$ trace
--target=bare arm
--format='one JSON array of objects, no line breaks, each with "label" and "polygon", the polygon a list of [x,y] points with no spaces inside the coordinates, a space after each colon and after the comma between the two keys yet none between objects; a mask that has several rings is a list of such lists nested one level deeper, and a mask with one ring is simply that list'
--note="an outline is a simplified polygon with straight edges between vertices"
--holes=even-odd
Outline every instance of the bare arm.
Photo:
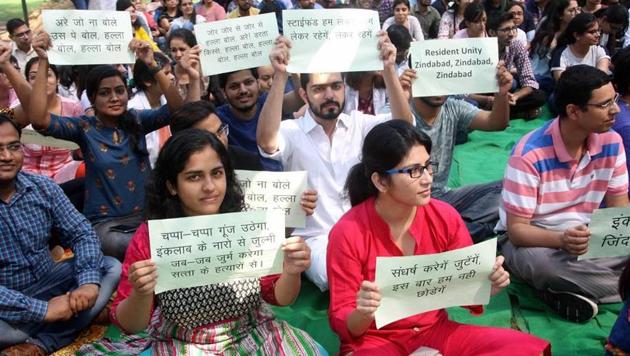
[{"label": "bare arm", "polygon": [[357,294],[357,301],[356,308],[349,314],[346,322],[349,333],[355,337],[359,337],[367,331],[374,320],[374,315],[380,304],[381,296],[379,288],[375,283],[367,281],[363,281]]},{"label": "bare arm", "polygon": [[20,102],[20,106],[14,110],[15,118],[16,123],[22,127],[24,127],[30,124],[28,117],[22,107],[29,107],[30,96],[32,92],[32,88],[23,75],[9,61],[11,54],[11,48],[9,44],[2,41],[0,41],[0,67],[14,89]]},{"label": "bare arm", "polygon": [[274,294],[279,306],[285,306],[293,303],[299,293],[301,285],[301,273],[309,267],[311,262],[310,255],[310,249],[301,237],[294,236],[284,241],[282,249],[284,253],[284,262],[283,271],[280,277],[275,284]]},{"label": "bare arm", "polygon": [[130,333],[136,333],[146,329],[150,321],[152,307],[154,295],[154,289],[157,282],[157,269],[154,263],[150,260],[144,260],[133,263],[129,268],[128,279],[133,288],[129,296],[118,305],[116,309],[116,317],[124,330]]},{"label": "bare arm", "polygon": [[398,77],[395,59],[396,59],[396,49],[387,36],[386,32],[381,31],[379,34],[379,38],[378,47],[380,51],[380,56],[383,61],[384,67],[383,76],[385,83],[388,96],[390,99],[390,103],[392,118],[404,120],[413,125],[414,123],[414,118],[411,112],[409,105],[408,97],[404,90]]},{"label": "bare arm", "polygon": [[606,207],[626,207],[630,205],[629,199],[627,194],[623,193],[625,194],[618,195],[614,195],[606,194],[605,197],[605,201]]},{"label": "bare arm", "polygon": [[509,239],[515,246],[528,247],[541,247],[561,249],[572,255],[582,255],[588,251],[588,244],[591,234],[589,229],[584,224],[569,228],[563,231],[555,231],[546,229],[532,225],[529,219],[519,217],[507,212],[507,226]]},{"label": "bare arm", "polygon": [[179,64],[188,75],[190,81],[187,86],[188,88],[185,102],[192,102],[201,100],[201,80],[199,56],[200,51],[200,47],[197,45],[186,51]]},{"label": "bare arm", "polygon": [[607,58],[602,58],[604,59],[600,59],[597,63],[597,68],[603,71],[603,72],[608,73],[611,65],[611,60]]},{"label": "bare arm", "polygon": [[473,130],[496,131],[505,129],[509,123],[509,109],[510,111],[508,94],[510,89],[511,89],[513,77],[512,76],[502,63],[500,63],[497,70],[497,79],[499,83],[499,92],[495,95],[491,112],[485,111],[479,111],[471,123],[470,128]]}]

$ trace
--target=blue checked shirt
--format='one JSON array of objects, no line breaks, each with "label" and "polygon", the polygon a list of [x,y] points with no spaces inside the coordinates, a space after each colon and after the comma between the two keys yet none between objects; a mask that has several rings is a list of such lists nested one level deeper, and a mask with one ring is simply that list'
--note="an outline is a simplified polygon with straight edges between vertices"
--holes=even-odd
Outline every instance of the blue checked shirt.
[{"label": "blue checked shirt", "polygon": [[0,200],[0,319],[9,322],[42,322],[46,314],[49,303],[26,295],[21,292],[45,276],[52,268],[54,263],[49,251],[48,242],[53,228],[59,232],[62,245],[71,247],[75,255],[75,269],[77,285],[92,283],[100,284],[101,278],[100,267],[102,263],[102,254],[99,241],[87,219],[73,207],[59,186],[46,177],[20,172],[16,179],[16,191],[8,203]]}]

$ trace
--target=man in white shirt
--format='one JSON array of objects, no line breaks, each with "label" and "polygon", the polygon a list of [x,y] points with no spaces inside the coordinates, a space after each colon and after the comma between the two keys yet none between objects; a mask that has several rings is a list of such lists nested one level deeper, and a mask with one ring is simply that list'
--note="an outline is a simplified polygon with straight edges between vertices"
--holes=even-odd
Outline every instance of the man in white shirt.
[{"label": "man in white shirt", "polygon": [[6,26],[10,39],[14,42],[12,54],[17,60],[22,73],[24,68],[29,59],[37,56],[32,46],[32,32],[24,21],[18,18],[14,18],[7,22]]},{"label": "man in white shirt", "polygon": [[282,162],[286,171],[308,170],[308,187],[318,191],[318,204],[313,215],[307,217],[306,228],[295,230],[294,234],[302,236],[310,247],[312,264],[305,274],[322,290],[327,290],[326,253],[329,230],[350,207],[349,201],[344,198],[344,187],[349,170],[358,162],[364,137],[376,125],[392,118],[403,119],[413,124],[414,120],[396,73],[396,49],[385,33],[380,33],[378,46],[384,66],[383,74],[391,107],[391,114],[372,116],[354,110],[348,115],[343,113],[345,98],[345,85],[340,73],[324,73],[302,74],[299,94],[308,105],[304,115],[298,119],[281,121],[283,93],[288,77],[286,69],[290,54],[290,42],[285,37],[279,37],[269,57],[275,70],[273,82],[259,119],[257,130],[257,144],[262,155]]}]

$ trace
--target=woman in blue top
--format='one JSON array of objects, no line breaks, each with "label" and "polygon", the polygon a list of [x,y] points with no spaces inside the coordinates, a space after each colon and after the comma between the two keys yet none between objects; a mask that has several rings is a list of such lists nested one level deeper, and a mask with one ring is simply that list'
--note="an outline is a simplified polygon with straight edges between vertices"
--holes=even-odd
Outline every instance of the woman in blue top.
[{"label": "woman in blue top", "polygon": [[[131,41],[130,48],[153,72],[156,80],[167,100],[167,104],[155,110],[127,110],[128,90],[123,76],[111,66],[99,66],[91,70],[87,78],[86,93],[95,111],[95,116],[65,117],[48,113],[45,91],[48,62],[46,51],[51,44],[48,34],[40,32],[32,43],[39,57],[39,70],[33,88],[33,96],[43,100],[31,100],[28,111],[33,127],[43,134],[77,143],[82,151],[86,166],[86,188],[84,214],[91,220],[100,238],[104,254],[123,260],[128,243],[134,231],[141,222],[144,203],[144,188],[150,169],[145,134],[170,124],[170,112],[182,106],[183,101],[175,86],[157,64],[149,43],[136,40]],[[189,64],[199,58],[191,53],[183,66],[188,69],[191,80],[199,81],[199,75]],[[199,92],[192,90],[186,99],[199,100]],[[191,87],[198,88],[199,84]]]}]

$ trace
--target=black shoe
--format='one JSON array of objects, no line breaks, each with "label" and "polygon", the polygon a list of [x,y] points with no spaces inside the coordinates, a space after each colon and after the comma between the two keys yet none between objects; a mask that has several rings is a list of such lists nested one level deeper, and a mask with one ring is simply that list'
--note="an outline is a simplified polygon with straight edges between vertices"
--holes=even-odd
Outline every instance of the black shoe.
[{"label": "black shoe", "polygon": [[592,301],[584,296],[569,292],[560,292],[549,289],[549,290],[539,292],[539,297],[554,311],[562,318],[573,322],[582,323],[589,321],[598,314],[598,306]]}]

